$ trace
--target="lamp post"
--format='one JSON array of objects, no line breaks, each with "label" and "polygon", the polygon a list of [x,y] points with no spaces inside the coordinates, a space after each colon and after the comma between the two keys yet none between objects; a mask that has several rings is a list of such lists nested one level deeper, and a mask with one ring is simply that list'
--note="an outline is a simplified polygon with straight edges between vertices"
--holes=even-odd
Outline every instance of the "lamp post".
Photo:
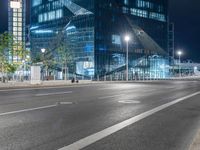
[{"label": "lamp post", "polygon": [[2,68],[1,69],[2,79],[2,83],[4,83],[4,62],[2,62],[1,66]]},{"label": "lamp post", "polygon": [[177,53],[179,58],[179,77],[181,77],[181,70],[180,66],[181,60],[182,51],[180,49]]},{"label": "lamp post", "polygon": [[126,80],[127,82],[129,78],[127,77],[129,77],[128,72],[128,51],[130,38],[129,35],[127,35],[125,36],[126,46]]},{"label": "lamp post", "polygon": [[25,66],[26,64],[26,76],[27,78],[25,79],[29,80],[29,75],[30,69],[29,64],[30,60],[30,56],[28,54],[26,57],[26,61],[25,59],[26,63]]},{"label": "lamp post", "polygon": [[[46,51],[46,49],[44,48],[42,48],[41,51],[43,55],[43,66],[44,64],[44,55]],[[46,72],[47,74],[46,66],[45,64],[45,68],[46,74],[45,72],[46,76],[47,76]],[[43,79],[44,81],[44,77],[45,77],[43,74]]]},{"label": "lamp post", "polygon": [[23,66],[23,75],[22,73],[23,77],[21,81],[24,81],[25,72],[24,74],[25,70],[25,60],[22,60]]}]

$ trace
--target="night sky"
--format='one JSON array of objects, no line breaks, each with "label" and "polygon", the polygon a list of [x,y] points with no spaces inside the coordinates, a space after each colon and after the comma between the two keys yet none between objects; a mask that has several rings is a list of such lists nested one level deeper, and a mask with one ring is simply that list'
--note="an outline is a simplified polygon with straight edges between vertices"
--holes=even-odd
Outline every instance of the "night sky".
[{"label": "night sky", "polygon": [[[169,0],[169,5],[170,21],[175,23],[175,49],[182,49],[184,52],[184,59],[190,59],[196,62],[200,62],[200,42],[199,38],[200,32],[200,0]],[[7,28],[7,0],[0,0],[0,33],[4,32]],[[27,23],[29,23],[29,21],[27,18]]]}]

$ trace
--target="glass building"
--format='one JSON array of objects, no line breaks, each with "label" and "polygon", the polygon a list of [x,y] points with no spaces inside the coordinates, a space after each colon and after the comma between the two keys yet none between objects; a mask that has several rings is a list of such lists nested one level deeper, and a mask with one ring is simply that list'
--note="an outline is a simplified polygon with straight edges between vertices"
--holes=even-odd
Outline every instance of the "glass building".
[{"label": "glass building", "polygon": [[25,22],[26,15],[25,17],[26,11],[26,0],[8,0],[8,31],[10,35],[12,35],[13,40],[12,41],[9,52],[9,61],[12,63],[22,63],[22,59],[23,59],[21,51],[23,51],[25,48],[25,31],[26,29],[25,24],[26,20]]},{"label": "glass building", "polygon": [[31,5],[31,45],[32,57],[35,57],[41,53],[39,49],[43,48],[52,49],[51,43],[56,40],[61,32],[64,37],[63,39],[73,54],[76,74],[87,76],[93,76],[97,78],[101,78],[107,76],[112,76],[112,78],[124,79],[126,64],[126,43],[124,38],[127,33],[130,37],[129,46],[129,55],[128,59],[129,75],[129,79],[138,78],[166,78],[169,74],[169,69],[167,49],[168,49],[168,0],[87,0],[32,0]]}]

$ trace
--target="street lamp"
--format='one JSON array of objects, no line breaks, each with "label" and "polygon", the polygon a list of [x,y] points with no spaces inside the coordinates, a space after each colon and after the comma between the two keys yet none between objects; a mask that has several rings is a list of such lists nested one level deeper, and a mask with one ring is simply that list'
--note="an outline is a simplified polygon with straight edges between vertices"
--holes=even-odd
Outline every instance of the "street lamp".
[{"label": "street lamp", "polygon": [[42,48],[41,51],[43,54],[45,53],[46,49],[44,48]]},{"label": "street lamp", "polygon": [[180,49],[177,53],[179,58],[179,77],[181,77],[181,70],[180,66],[181,60],[182,51]]},{"label": "street lamp", "polygon": [[30,55],[27,55],[26,58],[26,66],[27,72],[26,73],[28,74],[26,74],[28,81],[30,78],[29,79],[30,75]]},{"label": "street lamp", "polygon": [[126,81],[128,81],[128,50],[129,46],[130,36],[128,35],[126,35],[124,39],[126,42]]},{"label": "street lamp", "polygon": [[[44,65],[44,55],[46,51],[46,49],[44,48],[42,48],[41,51],[43,55],[43,64],[45,67],[45,69],[46,73],[45,73],[47,77],[47,72],[46,65]],[[44,79],[44,74],[43,76],[43,81]]]},{"label": "street lamp", "polygon": [[21,80],[24,80],[25,72],[24,74],[25,70],[25,60],[22,60],[23,66],[23,79]]}]

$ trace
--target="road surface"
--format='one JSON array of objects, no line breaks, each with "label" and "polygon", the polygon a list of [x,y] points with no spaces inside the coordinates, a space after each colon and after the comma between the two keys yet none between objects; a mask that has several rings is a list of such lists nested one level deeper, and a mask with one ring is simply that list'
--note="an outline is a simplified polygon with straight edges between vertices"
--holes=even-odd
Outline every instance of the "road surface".
[{"label": "road surface", "polygon": [[24,89],[4,89],[0,90],[0,150],[74,150],[78,149],[89,150],[178,150],[187,150],[192,142],[195,135],[200,127],[200,83],[197,81],[156,81],[154,82],[133,83],[135,82],[107,83],[82,85],[71,87],[28,88]]}]

